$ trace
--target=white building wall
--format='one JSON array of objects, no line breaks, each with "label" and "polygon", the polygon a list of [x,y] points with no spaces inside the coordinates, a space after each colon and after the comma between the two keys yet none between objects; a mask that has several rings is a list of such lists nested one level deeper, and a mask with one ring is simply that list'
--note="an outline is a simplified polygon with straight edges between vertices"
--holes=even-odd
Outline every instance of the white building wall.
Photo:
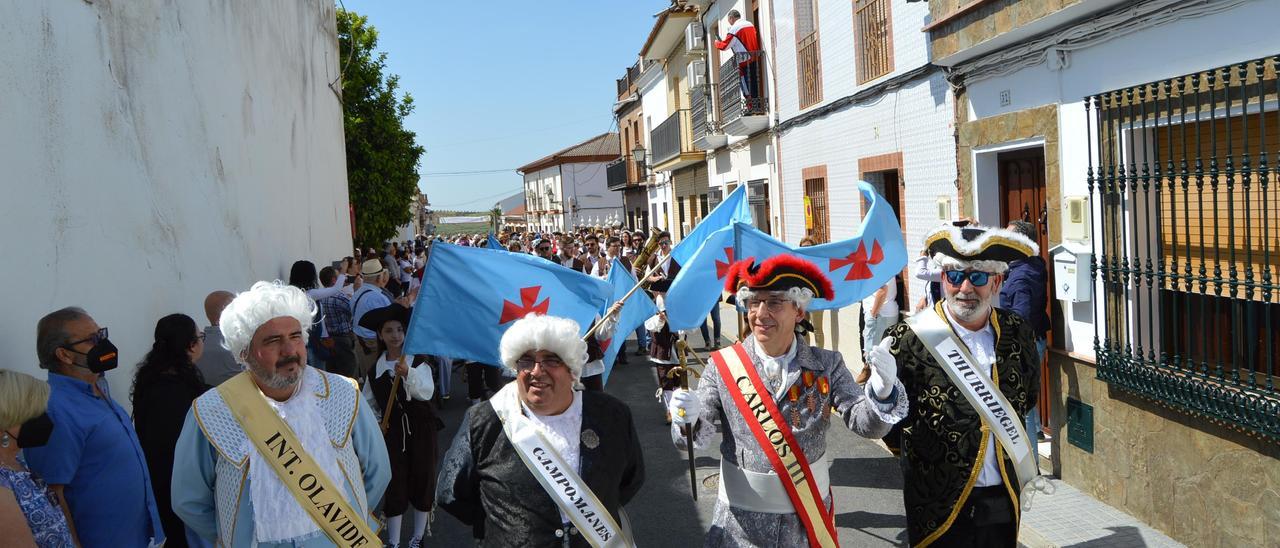
[{"label": "white building wall", "polygon": [[642,129],[647,152],[648,180],[651,184],[648,190],[649,199],[648,206],[651,226],[670,231],[670,221],[662,215],[664,203],[668,212],[674,211],[671,189],[671,172],[660,172],[652,170],[652,144],[649,138],[650,132],[670,116],[667,99],[667,77],[661,62],[652,65],[644,71],[638,83],[643,116]]},{"label": "white building wall", "polygon": [[[1088,195],[1087,179],[1088,153],[1083,98],[1090,95],[1272,55],[1277,52],[1273,21],[1280,19],[1280,3],[1255,0],[1218,13],[1136,30],[1128,28],[1129,33],[1068,54],[1069,64],[1064,68],[1051,71],[1044,62],[992,78],[967,82],[968,107],[971,120],[1051,104],[1059,104],[1059,163],[1063,197]],[[1096,286],[1094,301],[1065,306],[1067,325],[1066,349],[1087,356],[1093,356],[1093,307],[1097,307],[1098,318],[1104,318]],[[976,193],[989,193],[996,180],[978,177],[973,183]],[[999,106],[999,94],[1008,89],[1011,105]],[[1094,254],[1101,253],[1100,242],[1094,237]],[[1092,219],[1100,219],[1096,203]]]},{"label": "white building wall", "polygon": [[[826,165],[830,235],[833,241],[852,237],[862,221],[862,205],[857,187],[859,159],[902,151],[903,158],[902,180],[905,184],[905,239],[909,258],[918,255],[926,232],[941,222],[937,217],[937,199],[942,197],[955,198],[956,169],[953,125],[954,101],[945,78],[940,72],[886,96],[875,104],[850,108],[813,123],[793,128],[781,137],[783,194],[785,240],[795,244],[804,236],[803,184],[802,169]],[[914,279],[907,280],[913,299],[923,295],[923,283]]]},{"label": "white building wall", "polygon": [[622,217],[623,203],[623,193],[608,191],[606,163],[602,162],[565,164],[561,166],[563,186],[562,194],[577,203],[577,210],[573,212],[566,202],[566,216],[567,226],[603,224],[608,216]]},{"label": "white building wall", "polygon": [[[927,34],[919,30],[927,24],[929,16],[928,3],[893,0],[891,6],[894,58],[894,71],[859,86],[857,82],[853,2],[816,1],[818,9],[819,49],[822,73],[822,101],[804,109],[809,110],[831,102],[926,64],[929,60]],[[773,52],[778,90],[775,107],[782,121],[801,113],[799,106],[797,60],[794,12],[794,1],[779,1],[773,3],[777,52]]]},{"label": "white building wall", "polygon": [[8,31],[0,33],[0,98],[0,165],[4,166],[0,212],[0,247],[15,259],[21,291],[8,292],[0,325],[0,365],[44,377],[36,365],[34,333],[37,319],[56,308],[82,305],[120,346],[121,368],[107,375],[118,400],[125,404],[135,365],[150,346],[157,318],[180,311],[205,324],[202,300],[212,289],[244,290],[255,280],[283,278],[294,260],[309,259],[321,267],[351,251],[341,104],[327,85],[339,75],[334,3],[317,0],[231,5],[225,2],[137,0],[128,2],[6,2],[0,9],[0,20]]}]

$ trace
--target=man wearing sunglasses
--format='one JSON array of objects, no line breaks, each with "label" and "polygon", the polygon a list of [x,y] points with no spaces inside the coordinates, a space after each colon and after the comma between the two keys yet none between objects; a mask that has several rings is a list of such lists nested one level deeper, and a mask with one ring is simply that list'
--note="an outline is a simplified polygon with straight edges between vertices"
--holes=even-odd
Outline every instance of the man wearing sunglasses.
[{"label": "man wearing sunglasses", "polygon": [[108,339],[108,331],[81,308],[69,307],[47,314],[37,325],[37,351],[41,368],[49,371],[48,380],[51,390],[47,413],[55,425],[47,445],[23,449],[31,471],[43,477],[58,498],[72,531],[81,546],[144,547],[161,543],[165,538],[159,519],[148,469],[130,416],[111,396],[103,374],[118,365],[117,349]]},{"label": "man wearing sunglasses", "polygon": [[942,270],[943,300],[888,329],[882,342],[868,351],[868,360],[875,369],[894,364],[910,401],[910,411],[902,423],[901,442],[909,541],[911,545],[1014,547],[1017,543],[1020,490],[1038,475],[1033,440],[1022,428],[1023,416],[1037,403],[1039,369],[1031,325],[1018,315],[995,307],[1009,262],[1039,254],[1036,244],[1022,234],[1004,229],[944,225],[926,235],[926,249]]}]

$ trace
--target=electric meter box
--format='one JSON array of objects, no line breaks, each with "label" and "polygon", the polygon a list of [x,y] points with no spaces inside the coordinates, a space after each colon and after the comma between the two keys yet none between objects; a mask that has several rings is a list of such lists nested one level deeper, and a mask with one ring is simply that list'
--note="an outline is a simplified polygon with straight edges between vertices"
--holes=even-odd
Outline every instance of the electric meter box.
[{"label": "electric meter box", "polygon": [[1082,302],[1091,300],[1092,281],[1090,272],[1092,255],[1090,246],[1084,243],[1068,241],[1051,249],[1050,254],[1053,262],[1055,290],[1058,300],[1073,302]]}]

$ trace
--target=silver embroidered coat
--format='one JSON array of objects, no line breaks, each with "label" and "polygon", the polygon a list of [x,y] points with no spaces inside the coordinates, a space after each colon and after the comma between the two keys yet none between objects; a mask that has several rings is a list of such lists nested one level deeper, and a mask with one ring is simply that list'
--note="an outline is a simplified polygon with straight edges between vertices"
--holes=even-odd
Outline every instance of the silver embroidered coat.
[{"label": "silver embroidered coat", "polygon": [[[903,386],[898,381],[887,403],[878,403],[870,396],[870,388],[859,385],[847,368],[840,353],[810,346],[798,336],[796,354],[790,362],[779,380],[771,381],[764,373],[752,336],[741,342],[758,374],[771,394],[780,393],[779,384],[795,376],[795,381],[787,391],[799,393],[794,403],[787,394],[775,400],[808,461],[812,463],[826,454],[826,440],[832,409],[850,430],[864,437],[881,438],[907,414],[908,403]],[[702,410],[695,429],[694,448],[705,446],[715,432],[710,420],[718,417],[722,426],[721,459],[751,472],[773,472],[773,467],[751,432],[746,420],[737,409],[714,364],[709,363],[695,391]],[[712,526],[705,540],[705,546],[806,546],[807,535],[798,515],[753,512],[734,507],[733,502],[719,498],[715,507]],[[685,448],[685,438],[674,426],[671,433],[678,448]],[[833,504],[829,492],[823,497],[829,512]],[[829,390],[822,390],[818,381],[827,378]]]}]

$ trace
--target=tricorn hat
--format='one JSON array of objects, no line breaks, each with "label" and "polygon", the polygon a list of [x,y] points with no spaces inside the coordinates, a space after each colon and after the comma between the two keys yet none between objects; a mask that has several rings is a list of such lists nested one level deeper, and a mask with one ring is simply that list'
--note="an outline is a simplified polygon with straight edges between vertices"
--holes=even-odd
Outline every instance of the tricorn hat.
[{"label": "tricorn hat", "polygon": [[394,303],[388,306],[371,310],[364,314],[359,321],[359,326],[375,332],[379,332],[385,323],[391,321],[399,321],[407,330],[410,320],[412,310],[398,303]]},{"label": "tricorn hat", "polygon": [[1009,262],[1028,258],[1039,254],[1038,245],[1020,233],[1007,229],[977,226],[958,227],[951,224],[946,224],[935,228],[927,234],[924,241],[927,251],[940,266],[961,269],[974,269],[1001,274],[1007,270]]},{"label": "tricorn hat", "polygon": [[757,265],[754,256],[737,262],[730,266],[726,276],[726,290],[733,294],[743,287],[756,291],[784,291],[793,287],[809,289],[813,294],[814,298],[831,300],[834,295],[834,289],[828,277],[813,263],[789,254],[781,254],[768,258]]}]

